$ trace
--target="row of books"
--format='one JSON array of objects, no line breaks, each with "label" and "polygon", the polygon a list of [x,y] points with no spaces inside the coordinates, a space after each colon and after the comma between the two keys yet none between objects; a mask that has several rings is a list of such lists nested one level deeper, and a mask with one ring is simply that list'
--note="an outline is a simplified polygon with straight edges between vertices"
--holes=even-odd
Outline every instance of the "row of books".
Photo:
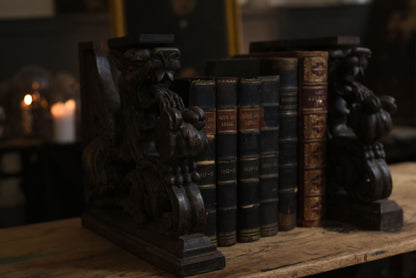
[{"label": "row of books", "polygon": [[173,89],[181,93],[185,100],[189,99],[190,105],[198,105],[206,111],[206,125],[204,130],[209,140],[208,152],[197,163],[201,178],[199,185],[205,202],[207,217],[207,227],[206,234],[220,246],[233,245],[236,241],[243,242],[256,240],[261,236],[275,235],[278,230],[290,230],[297,224],[304,226],[320,226],[323,214],[325,175],[325,148],[327,69],[328,59],[327,52],[315,51],[301,52],[257,53],[228,59],[209,61],[206,67],[206,74],[213,77],[193,80],[176,80]]}]

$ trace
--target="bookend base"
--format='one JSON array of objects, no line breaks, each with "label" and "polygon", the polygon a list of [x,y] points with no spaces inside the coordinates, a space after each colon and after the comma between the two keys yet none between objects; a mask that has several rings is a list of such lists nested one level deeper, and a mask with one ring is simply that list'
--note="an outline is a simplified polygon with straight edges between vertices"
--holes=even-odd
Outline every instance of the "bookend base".
[{"label": "bookend base", "polygon": [[105,210],[93,210],[85,212],[82,217],[82,222],[83,226],[94,231],[119,246],[155,265],[177,276],[188,276],[212,271],[221,269],[225,267],[225,257],[219,252],[214,244],[204,235],[199,233],[184,235],[174,239],[168,237],[160,234],[155,226],[148,224],[143,226],[139,226],[126,217],[121,210],[116,209],[112,210],[107,209]]},{"label": "bookend base", "polygon": [[389,231],[396,231],[401,229],[403,225],[403,210],[395,201],[386,199],[378,200],[368,203],[362,203],[353,200],[346,195],[340,194],[339,195],[331,196],[327,199],[327,218],[333,220],[356,226],[359,228],[368,230]]}]

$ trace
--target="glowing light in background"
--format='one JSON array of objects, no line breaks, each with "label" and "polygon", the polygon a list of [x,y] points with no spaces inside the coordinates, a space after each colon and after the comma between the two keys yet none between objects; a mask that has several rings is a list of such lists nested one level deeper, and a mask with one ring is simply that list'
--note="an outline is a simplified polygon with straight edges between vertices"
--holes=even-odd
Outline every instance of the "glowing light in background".
[{"label": "glowing light in background", "polygon": [[24,103],[28,106],[32,104],[32,96],[30,94],[26,94],[24,97]]}]

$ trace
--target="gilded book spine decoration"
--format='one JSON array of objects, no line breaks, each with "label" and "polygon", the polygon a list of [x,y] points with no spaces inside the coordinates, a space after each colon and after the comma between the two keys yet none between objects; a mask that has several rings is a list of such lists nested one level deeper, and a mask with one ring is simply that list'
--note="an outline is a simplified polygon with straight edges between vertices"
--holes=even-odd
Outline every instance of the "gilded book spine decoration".
[{"label": "gilded book spine decoration", "polygon": [[298,76],[297,71],[298,63],[297,58],[275,58],[275,67],[280,76],[280,95],[279,99],[280,105],[280,116],[279,120],[280,124],[279,137],[279,230],[285,231],[293,229],[296,225],[297,215],[298,166],[298,96]]},{"label": "gilded book spine decoration", "polygon": [[260,196],[261,226],[261,236],[272,236],[278,233],[278,203],[279,155],[279,148],[278,150],[279,138],[279,76],[274,75],[272,76],[262,76],[258,78],[261,80],[261,105],[260,128],[260,164],[259,168],[260,180]]},{"label": "gilded book spine decoration", "polygon": [[260,111],[260,88],[261,82],[257,79],[248,79],[242,78],[239,83],[238,100],[238,241],[243,242],[254,241],[260,239],[260,229],[259,174],[259,145]]},{"label": "gilded book spine decoration", "polygon": [[216,242],[216,170],[215,162],[216,156],[216,104],[215,98],[216,92],[215,80],[202,80],[198,79],[192,81],[190,91],[190,103],[203,109],[205,113],[205,127],[202,129],[208,138],[208,147],[206,152],[196,163],[200,178],[198,185],[202,195],[204,202],[206,217],[206,225],[205,234],[214,242]]},{"label": "gilded book spine decoration", "polygon": [[216,79],[217,92],[216,99],[217,106],[216,129],[216,147],[217,151],[216,155],[217,193],[217,242],[218,246],[228,246],[237,243],[237,100],[238,78],[234,77],[220,77]]},{"label": "gilded book spine decoration", "polygon": [[327,116],[327,83],[328,61],[328,52],[322,51],[298,51],[299,63],[299,83],[300,89],[299,94],[299,109],[300,113],[299,118],[299,209],[298,216],[299,224],[303,226],[320,226],[324,215],[324,204],[326,165],[326,138]]}]

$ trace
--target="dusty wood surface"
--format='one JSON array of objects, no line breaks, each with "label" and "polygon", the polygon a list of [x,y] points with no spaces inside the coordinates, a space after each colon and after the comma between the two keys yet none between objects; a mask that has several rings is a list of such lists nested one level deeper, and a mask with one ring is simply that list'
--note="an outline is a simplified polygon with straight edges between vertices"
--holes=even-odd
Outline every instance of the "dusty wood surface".
[{"label": "dusty wood surface", "polygon": [[[262,238],[257,242],[240,244],[226,248],[218,248],[226,257],[226,269],[197,276],[198,277],[300,277],[387,257],[416,250],[416,189],[416,163],[405,163],[390,166],[393,175],[394,189],[391,199],[396,200],[404,209],[404,226],[402,231],[393,233],[364,231],[333,225],[322,228],[297,228],[288,232],[280,232],[276,237]],[[0,277],[40,277],[44,278],[55,277],[77,277],[81,278],[106,277],[173,277],[166,273],[137,258],[90,231],[82,228],[79,219],[66,220],[0,230]]]}]

